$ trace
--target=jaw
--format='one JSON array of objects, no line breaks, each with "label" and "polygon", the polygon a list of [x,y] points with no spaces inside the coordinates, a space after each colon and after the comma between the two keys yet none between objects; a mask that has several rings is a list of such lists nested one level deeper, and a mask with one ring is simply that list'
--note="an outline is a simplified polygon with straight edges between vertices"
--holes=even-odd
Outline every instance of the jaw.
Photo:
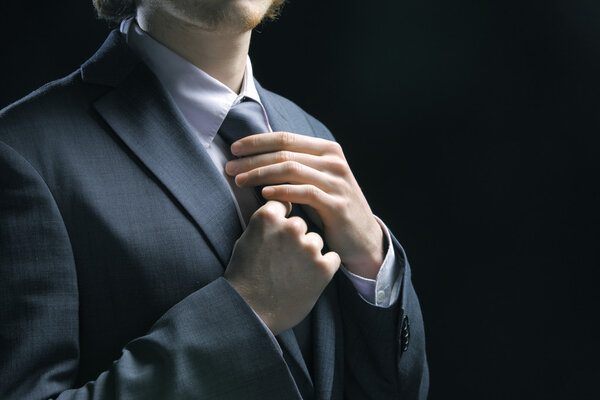
[{"label": "jaw", "polygon": [[253,30],[263,19],[277,0],[145,0],[138,8],[138,17],[141,12],[146,13],[150,12],[154,13],[167,14],[177,19],[184,29],[191,31],[200,30],[226,35],[239,34]]}]

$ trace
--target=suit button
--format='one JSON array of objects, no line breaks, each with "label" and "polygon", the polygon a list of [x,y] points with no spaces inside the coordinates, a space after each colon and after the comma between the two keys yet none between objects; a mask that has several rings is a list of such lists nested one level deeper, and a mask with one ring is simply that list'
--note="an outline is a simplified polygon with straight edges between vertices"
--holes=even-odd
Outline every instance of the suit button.
[{"label": "suit button", "polygon": [[401,329],[400,342],[401,351],[405,353],[408,349],[410,334],[410,325],[409,320],[407,316],[404,316]]}]

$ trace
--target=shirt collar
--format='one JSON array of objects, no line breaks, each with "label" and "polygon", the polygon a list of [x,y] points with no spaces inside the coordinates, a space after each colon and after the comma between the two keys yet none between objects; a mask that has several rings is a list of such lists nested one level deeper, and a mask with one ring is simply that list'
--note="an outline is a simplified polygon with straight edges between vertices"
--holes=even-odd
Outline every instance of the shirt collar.
[{"label": "shirt collar", "polygon": [[132,17],[121,22],[120,30],[126,37],[127,43],[141,58],[157,77],[196,133],[205,147],[209,147],[231,107],[247,97],[259,103],[263,109],[263,113],[268,126],[268,120],[254,82],[251,62],[248,56],[241,89],[239,95],[211,76],[154,39],[140,28]]}]

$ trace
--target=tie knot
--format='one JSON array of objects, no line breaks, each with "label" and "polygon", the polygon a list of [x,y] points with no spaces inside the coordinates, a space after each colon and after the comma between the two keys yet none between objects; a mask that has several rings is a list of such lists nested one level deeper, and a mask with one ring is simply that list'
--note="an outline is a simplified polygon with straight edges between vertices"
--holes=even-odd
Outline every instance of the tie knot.
[{"label": "tie knot", "polygon": [[268,127],[265,120],[262,107],[258,102],[248,98],[244,98],[241,102],[233,106],[228,113],[218,132],[227,143],[230,144],[244,137],[255,134],[268,132]]}]

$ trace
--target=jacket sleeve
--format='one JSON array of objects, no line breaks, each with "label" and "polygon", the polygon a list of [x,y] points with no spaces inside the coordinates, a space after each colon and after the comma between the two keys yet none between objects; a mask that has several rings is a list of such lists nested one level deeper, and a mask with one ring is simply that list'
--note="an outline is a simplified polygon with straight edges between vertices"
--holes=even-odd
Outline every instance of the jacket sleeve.
[{"label": "jacket sleeve", "polygon": [[119,359],[93,381],[79,388],[73,387],[77,375],[79,354],[78,288],[76,267],[68,233],[52,194],[42,178],[27,161],[10,147],[0,141],[0,399],[114,399],[177,399],[300,398],[280,351],[256,315],[225,279],[219,278],[193,293],[167,311],[144,336],[132,340],[125,346]]},{"label": "jacket sleeve", "polygon": [[[429,376],[425,347],[425,337],[421,309],[411,281],[411,270],[403,249],[395,237],[390,233],[396,257],[396,266],[399,270],[402,282],[400,295],[396,303],[388,308],[377,307],[370,304],[361,297],[354,286],[346,276],[341,276],[338,291],[344,334],[344,399],[426,399],[428,394]],[[308,122],[316,136],[331,140],[336,140],[326,126],[312,116],[305,114]],[[408,346],[403,346],[402,338],[408,328],[409,334]]]},{"label": "jacket sleeve", "polygon": [[[422,315],[419,303],[411,281],[410,267],[403,249],[392,234],[392,240],[396,256],[397,267],[401,269],[401,293],[396,303],[388,308],[377,307],[368,303],[360,297],[354,287],[345,276],[341,280],[339,291],[344,333],[344,399],[407,399],[422,400],[427,398],[429,383],[428,367],[425,350],[425,340]],[[408,340],[402,338],[408,330]]]}]

